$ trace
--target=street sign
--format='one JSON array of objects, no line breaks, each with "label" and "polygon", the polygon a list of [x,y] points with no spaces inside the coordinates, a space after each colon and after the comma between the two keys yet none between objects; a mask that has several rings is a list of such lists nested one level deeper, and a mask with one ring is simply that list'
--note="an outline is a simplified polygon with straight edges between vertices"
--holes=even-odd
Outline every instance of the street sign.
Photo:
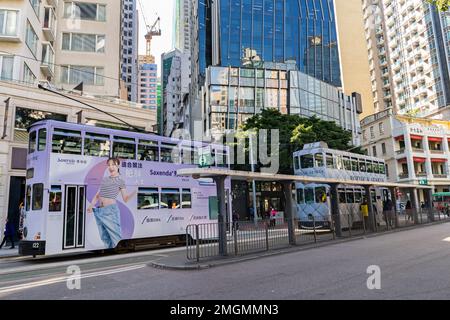
[{"label": "street sign", "polygon": [[199,159],[198,164],[200,168],[208,167],[212,165],[211,148],[212,147],[208,146],[206,147],[200,148],[198,149],[198,153]]},{"label": "street sign", "polygon": [[423,179],[419,180],[419,185],[428,185],[428,180],[426,179]]}]

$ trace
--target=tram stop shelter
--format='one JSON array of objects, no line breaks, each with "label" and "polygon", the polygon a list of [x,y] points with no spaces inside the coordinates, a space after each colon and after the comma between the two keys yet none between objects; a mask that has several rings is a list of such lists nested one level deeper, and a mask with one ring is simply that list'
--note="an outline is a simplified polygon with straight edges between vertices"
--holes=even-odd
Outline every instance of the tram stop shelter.
[{"label": "tram stop shelter", "polygon": [[[258,172],[237,171],[226,169],[200,168],[187,168],[176,171],[178,176],[191,176],[195,179],[204,178],[212,178],[216,183],[219,213],[218,219],[219,231],[219,251],[220,255],[227,255],[226,236],[226,213],[225,190],[225,181],[228,177],[233,180],[254,181],[262,181],[279,182],[283,187],[283,191],[286,201],[286,208],[285,216],[288,223],[289,243],[295,244],[295,236],[293,207],[292,188],[292,184],[296,182],[305,184],[312,183],[318,183],[330,185],[331,201],[331,210],[337,236],[341,236],[341,228],[339,206],[338,185],[364,186],[365,190],[365,200],[368,205],[369,213],[368,222],[368,229],[375,232],[375,219],[370,190],[374,187],[382,187],[389,188],[394,205],[395,214],[397,217],[397,203],[395,189],[397,188],[410,191],[413,209],[419,209],[417,193],[417,189],[426,189],[428,209],[432,210],[433,188],[430,186],[398,183],[331,179],[327,178],[293,175],[273,174]],[[414,219],[416,223],[418,218],[416,213]]]}]

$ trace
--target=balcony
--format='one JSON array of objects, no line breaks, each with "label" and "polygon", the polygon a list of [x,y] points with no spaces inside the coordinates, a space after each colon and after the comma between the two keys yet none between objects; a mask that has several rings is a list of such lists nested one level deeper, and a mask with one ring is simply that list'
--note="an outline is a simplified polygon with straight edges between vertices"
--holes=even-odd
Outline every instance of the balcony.
[{"label": "balcony", "polygon": [[445,174],[434,174],[433,172],[433,178],[440,179],[446,179],[447,177],[447,175]]},{"label": "balcony", "polygon": [[413,146],[412,151],[414,152],[423,153],[424,151],[424,149],[422,148],[414,148]]},{"label": "balcony", "polygon": [[49,43],[43,43],[42,51],[42,55],[41,70],[44,74],[44,75],[48,77],[52,77],[54,74],[54,67],[55,55],[54,50],[51,44]]},{"label": "balcony", "polygon": [[43,32],[48,41],[55,41],[56,39],[56,16],[53,8],[51,7],[44,7],[45,11],[43,25]]},{"label": "balcony", "polygon": [[405,153],[405,149],[403,148],[401,149],[396,151],[396,155],[401,155]]},{"label": "balcony", "polygon": [[399,175],[399,179],[408,179],[409,177],[409,173],[400,173]]},{"label": "balcony", "polygon": [[415,173],[416,177],[421,178],[425,178],[427,177],[427,173],[425,172],[417,172]]}]

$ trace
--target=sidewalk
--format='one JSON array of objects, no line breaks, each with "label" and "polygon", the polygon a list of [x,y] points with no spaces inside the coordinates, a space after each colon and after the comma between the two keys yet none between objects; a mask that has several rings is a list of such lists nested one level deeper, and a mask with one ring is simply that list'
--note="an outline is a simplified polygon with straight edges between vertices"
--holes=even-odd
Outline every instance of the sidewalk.
[{"label": "sidewalk", "polygon": [[10,248],[9,244],[8,246],[4,246],[1,250],[0,248],[0,259],[2,258],[11,257],[15,257],[19,255],[18,252],[18,246],[16,245],[14,249],[10,249]]}]

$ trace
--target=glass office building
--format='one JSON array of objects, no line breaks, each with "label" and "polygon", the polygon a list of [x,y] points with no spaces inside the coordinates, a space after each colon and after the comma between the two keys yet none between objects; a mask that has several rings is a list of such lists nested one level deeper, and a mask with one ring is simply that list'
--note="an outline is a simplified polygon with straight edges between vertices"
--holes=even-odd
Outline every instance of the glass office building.
[{"label": "glass office building", "polygon": [[197,33],[199,74],[203,75],[205,70],[209,65],[238,67],[250,62],[259,66],[267,67],[266,63],[286,63],[293,60],[300,71],[337,87],[341,87],[341,78],[335,15],[333,0],[223,0],[213,3],[209,6],[207,0],[196,0]]}]

